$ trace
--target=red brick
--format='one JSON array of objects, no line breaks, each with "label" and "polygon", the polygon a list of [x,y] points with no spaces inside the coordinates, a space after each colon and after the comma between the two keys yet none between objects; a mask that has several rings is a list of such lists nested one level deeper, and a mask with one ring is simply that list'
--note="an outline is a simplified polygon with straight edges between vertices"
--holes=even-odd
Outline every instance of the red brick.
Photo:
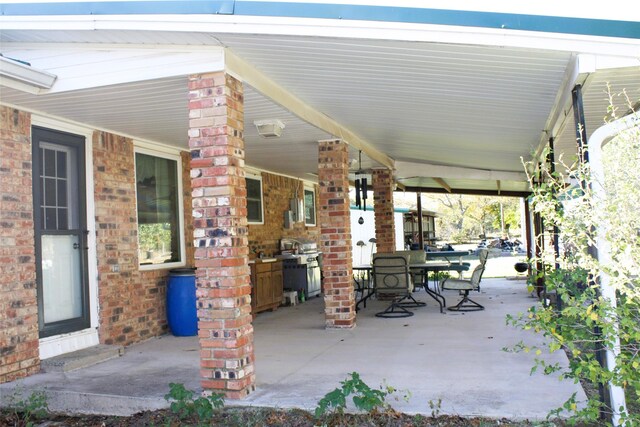
[{"label": "red brick", "polygon": [[193,157],[191,179],[193,212],[196,217],[194,235],[198,249],[194,251],[195,264],[198,268],[196,280],[201,349],[211,349],[210,353],[201,353],[201,365],[202,387],[208,390],[237,393],[244,396],[254,389],[254,376],[241,380],[209,380],[221,376],[225,378],[240,378],[248,365],[241,363],[226,363],[232,360],[247,360],[253,372],[253,336],[250,324],[249,271],[247,262],[248,244],[246,222],[246,184],[244,178],[244,141],[231,135],[243,133],[242,83],[221,72],[189,76],[190,137],[189,144]]},{"label": "red brick", "polygon": [[321,207],[318,213],[318,218],[320,226],[320,246],[324,253],[323,260],[325,311],[325,323],[327,328],[350,328],[355,326],[355,295],[353,291],[351,249],[351,234],[350,225],[348,169],[349,160],[347,144],[339,140],[332,141],[321,141],[319,145],[319,163],[318,167],[320,187],[319,198]]},{"label": "red brick", "polygon": [[[93,149],[98,268],[99,273],[98,294],[101,309],[99,334],[101,342],[127,345],[168,332],[165,311],[167,269],[140,271],[138,262],[137,224],[135,177],[133,173],[135,160],[133,143],[131,139],[103,132],[94,132]],[[181,157],[183,175],[184,231],[186,238],[186,259],[188,266],[193,264],[193,241],[189,236],[193,236],[193,222],[191,218],[190,153],[183,153]],[[112,265],[119,266],[119,272],[112,272]],[[113,201],[109,196],[119,194],[119,198]]]},{"label": "red brick", "polygon": [[375,232],[377,241],[376,246],[377,252],[386,253],[395,252],[395,228],[394,215],[393,194],[394,184],[393,177],[390,171],[385,169],[375,169],[372,174],[374,198]]},{"label": "red brick", "polygon": [[37,315],[34,229],[33,218],[31,144],[31,117],[29,113],[0,105],[0,179],[2,183],[2,200],[0,200],[0,243],[0,262],[3,266],[0,275],[0,312],[3,317],[3,328],[0,337],[0,383],[10,381],[30,375],[39,370],[38,331]]}]

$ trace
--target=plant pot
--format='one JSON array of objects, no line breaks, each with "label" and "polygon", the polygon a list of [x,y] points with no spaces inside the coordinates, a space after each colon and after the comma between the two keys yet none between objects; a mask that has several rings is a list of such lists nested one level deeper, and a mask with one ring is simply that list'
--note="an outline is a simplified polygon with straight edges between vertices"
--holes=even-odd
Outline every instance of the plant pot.
[{"label": "plant pot", "polygon": [[527,271],[528,271],[529,266],[528,263],[524,262],[518,262],[514,264],[514,269],[519,273],[523,273]]}]

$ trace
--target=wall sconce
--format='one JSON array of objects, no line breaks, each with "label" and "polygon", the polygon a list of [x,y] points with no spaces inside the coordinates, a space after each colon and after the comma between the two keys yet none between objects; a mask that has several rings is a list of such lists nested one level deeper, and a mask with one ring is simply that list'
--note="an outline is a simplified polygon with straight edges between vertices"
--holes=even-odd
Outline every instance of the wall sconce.
[{"label": "wall sconce", "polygon": [[269,120],[260,120],[254,121],[254,125],[255,125],[260,136],[267,138],[275,138],[280,137],[285,126],[285,125],[282,121],[275,119]]}]

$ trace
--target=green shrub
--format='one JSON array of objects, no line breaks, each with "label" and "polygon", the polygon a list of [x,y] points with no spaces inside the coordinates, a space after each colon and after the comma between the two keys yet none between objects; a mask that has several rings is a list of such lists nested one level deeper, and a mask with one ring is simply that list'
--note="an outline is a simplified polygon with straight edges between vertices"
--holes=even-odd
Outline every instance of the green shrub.
[{"label": "green shrub", "polygon": [[390,395],[397,391],[392,386],[382,386],[378,389],[374,389],[367,385],[360,377],[358,373],[352,372],[348,378],[340,383],[341,386],[328,393],[319,401],[315,411],[316,418],[319,418],[330,412],[336,412],[342,414],[346,408],[348,397],[352,396],[352,401],[357,409],[368,413],[378,409],[390,409],[390,405],[384,400]]},{"label": "green shrub", "polygon": [[205,397],[203,396],[194,399],[194,392],[185,388],[184,384],[169,383],[170,391],[165,397],[166,400],[171,402],[170,409],[180,420],[185,420],[195,418],[201,423],[209,423],[212,419],[217,410],[224,406],[224,396],[221,394],[213,394]]}]

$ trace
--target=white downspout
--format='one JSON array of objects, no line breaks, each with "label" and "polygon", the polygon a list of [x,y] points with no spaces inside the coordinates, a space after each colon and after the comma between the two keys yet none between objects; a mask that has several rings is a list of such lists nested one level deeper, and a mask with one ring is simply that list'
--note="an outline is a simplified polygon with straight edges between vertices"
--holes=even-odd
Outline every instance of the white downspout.
[{"label": "white downspout", "polygon": [[[592,186],[596,207],[599,201],[607,198],[604,186],[605,175],[602,160],[602,147],[614,137],[627,130],[638,125],[638,116],[631,115],[598,128],[591,136],[588,143],[589,162],[591,170]],[[615,385],[610,382],[609,389],[612,413],[612,426],[620,426],[620,412],[626,412],[625,390],[620,386]],[[613,346],[606,346],[607,368],[610,372],[615,369],[616,359],[620,352],[620,343],[617,323],[614,323],[615,336]],[[599,232],[597,237],[598,259],[600,263],[605,265],[610,263],[610,245],[605,236],[606,232]],[[602,296],[608,300],[612,307],[616,307],[616,291],[610,284],[609,276],[601,271],[600,284]],[[602,228],[606,229],[607,225],[603,224]]]}]

